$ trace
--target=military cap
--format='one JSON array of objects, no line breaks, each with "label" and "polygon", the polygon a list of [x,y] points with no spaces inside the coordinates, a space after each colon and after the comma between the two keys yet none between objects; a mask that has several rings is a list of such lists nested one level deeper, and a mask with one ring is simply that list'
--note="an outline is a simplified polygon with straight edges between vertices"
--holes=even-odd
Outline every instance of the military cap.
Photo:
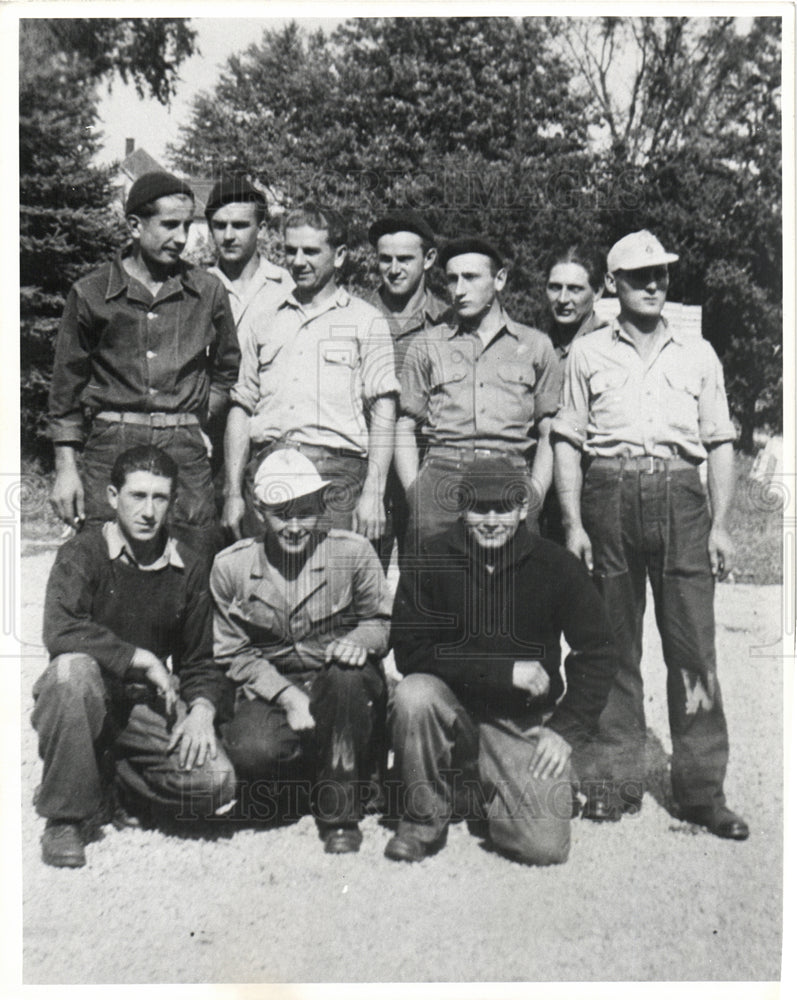
[{"label": "military cap", "polygon": [[679,259],[679,255],[666,252],[662,244],[653,234],[646,230],[640,230],[626,235],[613,245],[607,256],[607,270],[611,273],[620,270],[633,270],[673,263]]},{"label": "military cap", "polygon": [[503,260],[501,254],[494,245],[484,238],[477,236],[464,236],[446,243],[439,254],[439,262],[444,269],[450,259],[460,255],[474,253],[483,255],[492,259],[498,268],[503,267]]},{"label": "military cap", "polygon": [[169,173],[162,171],[154,171],[142,175],[134,182],[129,191],[126,202],[125,209],[126,216],[133,214],[145,205],[161,197],[179,194],[183,194],[195,199],[194,193],[188,183]]}]

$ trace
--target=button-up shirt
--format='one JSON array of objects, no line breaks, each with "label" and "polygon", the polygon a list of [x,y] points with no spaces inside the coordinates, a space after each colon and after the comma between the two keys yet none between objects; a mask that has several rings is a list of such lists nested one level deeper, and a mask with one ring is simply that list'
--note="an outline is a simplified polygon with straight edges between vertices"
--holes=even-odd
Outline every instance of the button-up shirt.
[{"label": "button-up shirt", "polygon": [[669,457],[676,455],[701,462],[706,456],[706,447],[735,439],[735,430],[729,416],[721,364],[710,344],[692,333],[684,333],[663,319],[649,358],[643,359],[632,338],[617,321],[573,343],[566,368],[561,407],[553,423],[553,432],[567,439],[591,456],[611,457],[619,455]]},{"label": "button-up shirt", "polygon": [[301,444],[349,450],[365,457],[368,451],[367,408],[378,398],[400,391],[394,369],[393,343],[385,319],[373,306],[340,288],[316,310],[301,305],[289,291],[283,298],[249,310],[240,331],[242,357],[238,380],[231,393],[231,399],[250,413],[250,439],[256,443],[287,437]]},{"label": "button-up shirt", "polygon": [[493,448],[521,454],[528,449],[533,429],[541,419],[556,413],[561,377],[550,339],[542,332],[515,322],[502,312],[501,326],[495,335],[485,347],[478,334],[444,323],[411,342],[401,374],[401,412],[420,424],[430,444]]},{"label": "button-up shirt", "polygon": [[555,324],[551,323],[548,333],[560,364],[561,371],[564,373],[566,361],[573,343],[582,337],[605,325],[593,311],[582,321],[572,339],[564,343],[558,340]]},{"label": "button-up shirt", "polygon": [[82,443],[86,436],[84,414],[102,411],[192,413],[204,424],[209,411],[223,407],[237,370],[239,358],[235,328],[225,290],[215,277],[181,260],[178,273],[166,280],[155,296],[125,271],[121,255],[75,283],[68,294],[57,337],[49,401],[50,437],[57,443]]},{"label": "button-up shirt", "polygon": [[397,377],[400,373],[406,354],[414,334],[428,330],[441,322],[449,307],[445,301],[432,293],[429,289],[425,289],[424,297],[418,309],[406,315],[399,315],[389,310],[384,301],[380,288],[371,293],[367,298],[387,319],[390,332],[393,339],[396,370]]},{"label": "button-up shirt", "polygon": [[290,274],[284,269],[274,264],[263,256],[259,256],[257,268],[243,290],[238,286],[234,285],[219,266],[211,266],[207,272],[217,277],[223,284],[227,292],[236,328],[240,329],[242,321],[250,307],[262,298],[269,298],[273,295],[285,294],[294,284]]},{"label": "button-up shirt", "polygon": [[217,555],[209,583],[215,604],[214,629],[215,661],[226,668],[231,679],[242,686],[245,697],[272,700],[290,683],[286,677],[323,668],[326,647],[332,641],[343,637],[380,657],[387,653],[391,600],[382,568],[368,540],[349,531],[332,529],[321,539],[295,580],[285,580],[268,561],[262,538],[242,540]]}]

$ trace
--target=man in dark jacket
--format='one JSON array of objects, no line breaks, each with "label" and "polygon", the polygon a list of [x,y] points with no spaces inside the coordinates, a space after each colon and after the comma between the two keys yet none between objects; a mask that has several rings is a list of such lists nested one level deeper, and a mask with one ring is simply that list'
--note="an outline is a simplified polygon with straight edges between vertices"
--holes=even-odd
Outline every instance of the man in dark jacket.
[{"label": "man in dark jacket", "polygon": [[178,472],[169,455],[154,446],[138,446],[120,454],[113,465],[107,499],[117,518],[99,527],[88,527],[59,550],[48,582],[44,618],[44,640],[52,661],[35,684],[33,720],[45,769],[35,805],[47,821],[41,847],[44,862],[61,868],[85,865],[84,841],[92,820],[101,819],[107,804],[111,773],[128,805],[153,806],[188,819],[224,810],[234,800],[235,780],[231,764],[217,743],[213,723],[227,688],[226,678],[212,660],[212,610],[206,578],[199,557],[166,535],[164,527]]},{"label": "man in dark jacket", "polygon": [[[529,506],[525,478],[506,457],[475,464],[467,480],[460,483],[464,510],[462,521],[429,543],[416,568],[403,570],[394,607],[392,637],[397,667],[405,676],[396,690],[390,722],[397,769],[403,783],[403,814],[396,834],[384,851],[393,860],[418,861],[441,844],[454,803],[473,778],[486,803],[489,838],[495,848],[528,864],[562,863],[569,854],[572,790],[571,752],[587,745],[607,697],[614,669],[614,646],[600,598],[583,567],[560,546],[518,530]],[[560,639],[563,634],[572,650],[565,660],[566,694],[560,670]]]}]

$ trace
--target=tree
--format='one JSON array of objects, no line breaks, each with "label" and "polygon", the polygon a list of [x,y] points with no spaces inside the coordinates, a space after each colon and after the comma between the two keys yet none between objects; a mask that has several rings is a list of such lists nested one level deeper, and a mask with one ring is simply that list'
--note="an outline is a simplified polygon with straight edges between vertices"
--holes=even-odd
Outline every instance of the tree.
[{"label": "tree", "polygon": [[102,138],[97,131],[97,83],[117,68],[124,79],[132,79],[141,92],[148,87],[159,100],[167,101],[174,87],[176,69],[193,44],[193,35],[181,19],[155,23],[149,19],[32,20],[20,20],[20,94],[19,117],[20,163],[21,398],[21,429],[24,454],[50,460],[44,432],[55,335],[65,297],[70,285],[118,247],[124,233],[118,215],[111,210],[113,168],[98,168],[91,163]]}]

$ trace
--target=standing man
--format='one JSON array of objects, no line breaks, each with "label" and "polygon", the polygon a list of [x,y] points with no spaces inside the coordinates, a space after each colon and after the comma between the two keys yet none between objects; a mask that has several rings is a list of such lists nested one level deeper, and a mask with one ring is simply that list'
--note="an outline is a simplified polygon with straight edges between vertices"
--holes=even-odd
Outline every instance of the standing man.
[{"label": "standing man", "polygon": [[[403,567],[393,613],[391,639],[398,669],[405,676],[396,689],[391,714],[392,740],[404,793],[401,822],[384,853],[393,860],[418,861],[440,845],[455,804],[476,784],[486,800],[489,838],[494,847],[527,864],[545,865],[565,862],[569,853],[572,801],[570,750],[581,747],[595,730],[616,667],[611,632],[599,595],[577,560],[559,546],[519,529],[528,509],[524,477],[508,456],[477,461],[462,484],[471,501],[460,522],[430,543],[413,570]],[[562,633],[572,649],[565,660],[566,694],[560,670]],[[456,776],[468,781],[457,789]]]},{"label": "standing man", "polygon": [[215,541],[215,517],[207,437],[204,430],[211,415],[224,410],[237,369],[239,357],[233,320],[224,289],[218,279],[180,259],[193,217],[194,195],[186,183],[167,173],[155,172],[143,175],[131,187],[125,207],[132,243],[122,253],[75,283],[69,293],[57,337],[49,406],[50,435],[54,443],[56,475],[51,502],[60,516],[72,527],[105,521],[114,515],[106,497],[110,470],[116,454],[137,443],[162,446],[178,465],[179,486],[171,514],[172,530],[210,557]]},{"label": "standing man", "polygon": [[[650,232],[642,231],[626,235],[609,251],[607,287],[619,297],[620,314],[614,323],[573,343],[565,375],[562,406],[555,421],[557,480],[569,550],[584,560],[602,592],[615,632],[621,664],[599,727],[600,756],[593,777],[609,781],[594,788],[584,814],[594,820],[619,819],[622,812],[639,809],[644,788],[645,712],[640,669],[646,576],[650,579],[667,672],[668,707],[673,746],[671,786],[682,817],[721,837],[744,841],[748,835],[748,825],[726,806],[723,787],[728,755],[728,737],[716,669],[713,607],[714,579],[725,579],[732,566],[733,544],[726,527],[734,476],[733,450],[734,428],[730,421],[721,366],[710,344],[680,331],[662,317],[669,281],[668,265],[678,260]],[[710,510],[697,468],[706,459]],[[590,465],[582,476],[582,452]]]},{"label": "standing man", "polygon": [[[411,208],[391,212],[374,222],[368,230],[369,241],[376,251],[381,284],[370,300],[387,317],[393,342],[398,377],[409,345],[416,336],[424,333],[441,320],[448,306],[427,287],[426,278],[437,257],[434,233],[426,220]],[[385,501],[388,528],[380,543],[380,559],[386,572],[389,566],[394,540],[398,542],[399,552],[403,551],[408,523],[409,511],[406,496],[393,463],[390,468]]]},{"label": "standing man", "polygon": [[[543,333],[517,323],[507,316],[498,298],[508,277],[500,254],[486,239],[467,237],[450,242],[440,253],[452,299],[453,317],[410,343],[401,374],[401,404],[396,436],[396,467],[410,502],[409,548],[415,552],[427,539],[456,522],[463,499],[458,483],[476,460],[489,455],[507,455],[524,478],[532,501],[529,530],[535,530],[539,509],[552,479],[552,454],[549,439],[550,421],[557,408],[560,378],[551,342]],[[415,431],[420,430],[428,447],[420,469]],[[536,449],[531,466],[528,458],[536,443]]]},{"label": "standing man", "polygon": [[392,341],[381,313],[337,284],[336,272],[343,267],[347,253],[345,224],[336,211],[310,204],[288,213],[284,226],[285,255],[295,287],[250,310],[240,331],[242,358],[225,435],[226,493],[222,524],[239,536],[257,533],[261,525],[253,508],[252,481],[262,459],[277,447],[289,446],[304,453],[333,485],[328,498],[328,515],[334,527],[352,528],[375,542],[383,535],[385,525],[384,494],[392,455],[398,381],[395,374]]},{"label": "standing man", "polygon": [[265,536],[237,542],[217,556],[210,579],[215,605],[215,656],[238,686],[237,712],[225,735],[228,750],[242,780],[294,782],[306,775],[313,788],[312,803],[328,853],[357,852],[362,838],[358,825],[364,801],[371,790],[370,777],[381,745],[386,691],[380,661],[387,649],[390,603],[385,579],[373,548],[357,533],[322,528],[327,484],[307,457],[293,449],[281,449],[266,456],[257,472],[254,485],[256,500],[265,524]]},{"label": "standing man", "polygon": [[[183,816],[209,816],[232,805],[236,781],[230,762],[217,744],[213,721],[224,702],[228,683],[212,656],[212,611],[205,570],[196,555],[167,535],[166,519],[177,481],[176,465],[162,449],[144,445],[120,453],[109,473],[108,503],[116,516],[101,527],[90,526],[60,548],[48,582],[44,615],[44,640],[52,661],[34,686],[33,722],[45,768],[35,807],[47,821],[42,842],[43,861],[57,867],[83,867],[87,822],[101,815],[113,781],[128,806],[151,807]],[[126,814],[117,812],[114,822],[132,822]]]}]

